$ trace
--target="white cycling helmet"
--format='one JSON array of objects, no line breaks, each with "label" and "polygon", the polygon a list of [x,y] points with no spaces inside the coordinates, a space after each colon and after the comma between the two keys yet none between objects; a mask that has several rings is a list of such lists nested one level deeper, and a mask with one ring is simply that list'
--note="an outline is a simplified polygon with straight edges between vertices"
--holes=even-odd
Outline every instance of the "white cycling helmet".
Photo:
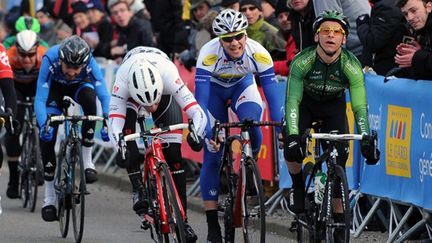
[{"label": "white cycling helmet", "polygon": [[163,91],[163,82],[159,72],[157,68],[146,60],[142,58],[141,59],[135,60],[132,64],[129,70],[128,78],[128,84],[129,92],[132,98],[138,103],[143,106],[151,106],[158,103],[160,101]]},{"label": "white cycling helmet", "polygon": [[217,15],[213,22],[212,27],[214,34],[218,36],[223,35],[229,33],[236,32],[244,30],[248,27],[248,22],[246,17],[241,13],[231,9],[225,9]]},{"label": "white cycling helmet", "polygon": [[33,49],[37,48],[39,42],[37,34],[34,31],[30,30],[23,30],[16,35],[16,40],[15,44],[17,48],[20,52],[26,53],[32,50]]}]

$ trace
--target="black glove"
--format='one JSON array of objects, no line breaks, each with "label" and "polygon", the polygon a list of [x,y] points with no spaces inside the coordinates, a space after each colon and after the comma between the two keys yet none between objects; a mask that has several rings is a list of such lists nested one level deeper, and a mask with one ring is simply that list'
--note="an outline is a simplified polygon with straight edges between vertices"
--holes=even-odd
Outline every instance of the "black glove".
[{"label": "black glove", "polygon": [[361,143],[361,152],[363,156],[366,160],[366,163],[369,165],[374,165],[379,161],[380,157],[380,153],[379,149],[373,144],[376,142],[376,133],[372,135],[371,139],[367,140],[362,140]]},{"label": "black glove", "polygon": [[20,133],[20,127],[21,129],[20,122],[17,120],[13,119],[12,121],[12,125],[10,122],[6,122],[5,127],[6,130],[9,135],[19,135]]},{"label": "black glove", "polygon": [[201,150],[203,147],[204,143],[202,138],[198,136],[199,142],[194,141],[194,140],[191,135],[191,133],[190,132],[187,136],[187,141],[189,145],[193,151],[197,152],[201,151]]},{"label": "black glove", "polygon": [[284,156],[287,161],[291,162],[295,162],[302,163],[302,162],[305,157],[304,142],[303,144],[299,135],[290,135],[285,138],[284,145]]},{"label": "black glove", "polygon": [[369,24],[370,20],[370,18],[369,14],[364,14],[360,15],[356,20],[356,23],[357,27],[363,24]]}]

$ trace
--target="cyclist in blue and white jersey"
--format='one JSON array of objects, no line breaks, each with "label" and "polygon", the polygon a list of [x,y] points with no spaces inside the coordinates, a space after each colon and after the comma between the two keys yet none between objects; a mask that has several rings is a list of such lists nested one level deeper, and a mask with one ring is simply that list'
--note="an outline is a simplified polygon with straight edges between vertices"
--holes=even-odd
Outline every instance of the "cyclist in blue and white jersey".
[{"label": "cyclist in blue and white jersey", "polygon": [[[56,206],[56,196],[54,188],[54,177],[56,165],[56,158],[54,149],[58,125],[51,125],[45,132],[45,125],[49,114],[58,115],[62,113],[62,101],[64,96],[69,96],[80,105],[83,111],[84,115],[96,115],[97,110],[96,105],[96,95],[101,102],[103,115],[107,119],[109,111],[109,104],[110,96],[107,90],[104,78],[98,65],[92,55],[89,47],[85,41],[78,36],[74,35],[66,39],[59,45],[54,46],[47,51],[43,57],[37,82],[37,86],[35,100],[35,109],[37,121],[40,129],[41,151],[44,166],[45,192],[44,204],[42,208],[42,218],[46,221],[52,221],[57,220]],[[85,178],[87,183],[94,183],[97,179],[97,173],[94,166],[91,153],[93,144],[95,125],[95,121],[83,121],[81,130],[82,136],[82,151],[85,173]],[[109,141],[108,131],[105,129],[101,129],[101,136],[104,141]]]},{"label": "cyclist in blue and white jersey", "polygon": [[[202,47],[197,62],[197,67],[195,83],[196,87],[195,94],[197,100],[206,113],[209,121],[206,128],[204,158],[200,179],[201,192],[205,207],[208,226],[207,241],[212,242],[221,242],[221,235],[217,215],[217,205],[220,182],[219,174],[220,158],[222,154],[211,132],[215,119],[225,122],[229,119],[226,104],[231,99],[231,108],[236,114],[240,120],[248,119],[261,120],[263,109],[263,102],[254,79],[254,73],[258,76],[269,104],[271,118],[275,121],[281,121],[283,113],[283,97],[277,97],[277,83],[274,72],[273,62],[267,50],[257,42],[247,38],[246,29],[248,25],[246,17],[239,12],[227,8],[214,19],[212,27],[214,32],[218,37],[213,39]],[[253,152],[256,158],[260,149],[262,138],[261,128],[257,127],[250,130]]]}]

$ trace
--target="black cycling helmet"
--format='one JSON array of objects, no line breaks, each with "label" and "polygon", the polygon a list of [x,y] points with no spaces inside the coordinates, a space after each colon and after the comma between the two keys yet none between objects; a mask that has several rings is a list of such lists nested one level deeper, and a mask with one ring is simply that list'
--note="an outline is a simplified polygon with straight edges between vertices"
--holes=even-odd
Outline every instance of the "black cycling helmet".
[{"label": "black cycling helmet", "polygon": [[347,17],[337,11],[333,10],[326,10],[321,13],[315,20],[313,24],[313,29],[314,33],[316,33],[321,24],[326,21],[333,21],[337,22],[341,25],[344,30],[346,34],[347,37],[349,33],[349,23]]},{"label": "black cycling helmet", "polygon": [[62,42],[59,49],[59,57],[62,62],[69,66],[80,67],[86,65],[90,58],[90,48],[86,42],[83,39],[76,35],[73,35]]}]

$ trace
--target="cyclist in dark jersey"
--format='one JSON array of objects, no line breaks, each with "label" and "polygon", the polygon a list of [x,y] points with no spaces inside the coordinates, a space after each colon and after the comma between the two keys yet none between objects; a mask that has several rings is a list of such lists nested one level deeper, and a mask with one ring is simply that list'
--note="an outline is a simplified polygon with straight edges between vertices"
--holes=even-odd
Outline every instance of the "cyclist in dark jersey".
[{"label": "cyclist in dark jersey", "polygon": [[[307,128],[311,128],[312,122],[319,120],[322,121],[321,132],[329,132],[337,129],[341,133],[348,133],[346,113],[345,89],[349,89],[353,111],[357,125],[358,132],[362,134],[370,134],[369,128],[366,96],[363,73],[360,63],[353,53],[341,46],[345,44],[348,33],[348,23],[343,15],[335,11],[324,11],[314,22],[313,29],[315,34],[314,38],[318,45],[305,49],[292,60],[286,95],[285,115],[286,123],[284,147],[284,154],[293,183],[293,191],[289,199],[289,207],[292,212],[297,213],[303,212],[305,191],[301,165],[305,155],[301,140],[301,136]],[[367,141],[361,141],[361,154],[366,158],[368,164],[375,164],[379,159],[379,152]],[[338,146],[338,163],[344,168],[348,155],[348,143]],[[333,205],[335,212],[342,212],[340,200]],[[342,194],[335,189],[336,198],[340,198]]]}]

